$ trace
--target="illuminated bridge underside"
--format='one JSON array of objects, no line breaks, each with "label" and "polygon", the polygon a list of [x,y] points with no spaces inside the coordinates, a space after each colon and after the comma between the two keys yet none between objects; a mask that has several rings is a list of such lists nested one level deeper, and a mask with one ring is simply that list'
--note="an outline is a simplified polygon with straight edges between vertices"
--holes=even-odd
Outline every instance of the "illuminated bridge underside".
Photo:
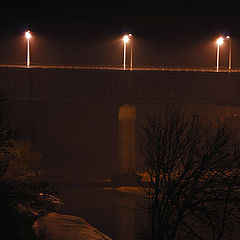
[{"label": "illuminated bridge underside", "polygon": [[110,102],[152,103],[156,102],[161,103],[171,102],[194,103],[200,104],[203,103],[225,105],[240,105],[240,73],[236,72],[231,73],[223,72],[219,73],[213,72],[158,71],[131,71],[87,69],[54,69],[34,68],[0,67],[0,93],[8,96],[9,100],[24,101],[84,101]]}]

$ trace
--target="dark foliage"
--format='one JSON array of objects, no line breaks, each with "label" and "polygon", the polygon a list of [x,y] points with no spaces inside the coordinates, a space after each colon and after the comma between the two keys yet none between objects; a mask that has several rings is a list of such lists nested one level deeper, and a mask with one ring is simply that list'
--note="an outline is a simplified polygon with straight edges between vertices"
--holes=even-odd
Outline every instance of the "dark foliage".
[{"label": "dark foliage", "polygon": [[46,185],[43,189],[40,183],[34,185],[30,179],[30,181],[20,182],[0,182],[0,193],[1,197],[0,202],[0,214],[2,221],[0,232],[1,237],[4,239],[14,240],[15,239],[24,240],[28,240],[37,239],[32,229],[32,226],[35,220],[39,217],[50,212],[57,211],[60,205],[59,199],[53,195],[48,193],[52,191]]},{"label": "dark foliage", "polygon": [[[28,166],[29,162],[36,154],[29,152],[29,147],[26,148],[24,144],[18,144],[18,140],[17,131],[12,128],[9,119],[9,113],[6,99],[2,99],[0,102],[0,217],[1,221],[0,234],[0,239],[15,240],[34,240],[36,237],[33,231],[32,226],[35,220],[39,217],[50,212],[58,211],[62,203],[53,189],[51,185],[46,182],[37,180],[38,175]],[[19,168],[23,167],[23,171],[16,175],[12,168],[9,174],[10,164],[12,167],[14,163]],[[20,155],[23,159],[20,157],[16,158],[17,153],[21,153]],[[9,163],[13,162],[12,165]]]}]

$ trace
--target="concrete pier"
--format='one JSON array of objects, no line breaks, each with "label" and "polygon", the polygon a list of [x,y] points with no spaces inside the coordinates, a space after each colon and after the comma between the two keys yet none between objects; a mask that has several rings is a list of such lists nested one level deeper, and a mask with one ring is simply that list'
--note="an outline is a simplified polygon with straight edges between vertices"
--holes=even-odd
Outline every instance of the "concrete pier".
[{"label": "concrete pier", "polygon": [[136,113],[136,109],[135,105],[127,104],[126,105],[122,105],[119,109],[118,117],[119,127],[119,149],[118,147],[119,155],[119,170],[124,171],[135,169],[136,165],[136,154],[135,147],[136,143],[135,136],[135,129]]}]

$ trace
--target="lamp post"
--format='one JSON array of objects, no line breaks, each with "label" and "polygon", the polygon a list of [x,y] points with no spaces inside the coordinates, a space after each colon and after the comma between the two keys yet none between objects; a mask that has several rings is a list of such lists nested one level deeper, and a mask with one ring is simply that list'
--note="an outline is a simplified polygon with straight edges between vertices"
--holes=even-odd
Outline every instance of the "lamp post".
[{"label": "lamp post", "polygon": [[123,58],[124,56],[123,63],[123,67],[125,71],[126,65],[126,51],[127,43],[129,40],[129,36],[128,35],[124,35],[123,39],[124,45],[124,51],[123,56],[124,54]]},{"label": "lamp post", "polygon": [[25,36],[27,40],[27,67],[31,66],[30,65],[30,41],[31,35],[30,31],[26,31],[28,32],[25,32]]},{"label": "lamp post", "polygon": [[229,40],[229,70],[231,70],[231,64],[232,66],[231,59],[231,50],[232,52],[231,47],[231,37],[229,36],[225,37]]},{"label": "lamp post", "polygon": [[130,70],[132,70],[133,64],[133,45],[132,47],[133,43],[132,38],[132,34],[128,34],[128,35],[131,39],[131,46],[130,59]]},{"label": "lamp post", "polygon": [[218,37],[216,44],[217,42],[217,69],[216,67],[218,73],[219,70],[219,59],[220,45],[224,44],[223,43],[223,39],[221,36],[219,39]]}]

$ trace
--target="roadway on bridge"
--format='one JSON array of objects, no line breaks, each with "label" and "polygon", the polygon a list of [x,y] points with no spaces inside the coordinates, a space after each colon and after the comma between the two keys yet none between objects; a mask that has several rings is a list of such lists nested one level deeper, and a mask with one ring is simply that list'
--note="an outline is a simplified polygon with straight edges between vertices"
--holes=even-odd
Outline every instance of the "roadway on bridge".
[{"label": "roadway on bridge", "polygon": [[[5,68],[16,68],[37,69],[63,69],[90,70],[106,70],[127,71],[173,71],[173,72],[177,71],[186,72],[217,72],[216,68],[197,68],[177,67],[169,67],[151,66],[147,66],[135,67],[131,68],[127,67],[125,69],[121,66],[80,66],[72,65],[74,66],[66,65],[31,65],[29,68],[25,65],[17,65],[1,64],[0,67]],[[240,72],[240,69],[232,69],[230,70],[226,68],[222,68],[224,69],[219,69],[218,73],[219,72]]]}]

